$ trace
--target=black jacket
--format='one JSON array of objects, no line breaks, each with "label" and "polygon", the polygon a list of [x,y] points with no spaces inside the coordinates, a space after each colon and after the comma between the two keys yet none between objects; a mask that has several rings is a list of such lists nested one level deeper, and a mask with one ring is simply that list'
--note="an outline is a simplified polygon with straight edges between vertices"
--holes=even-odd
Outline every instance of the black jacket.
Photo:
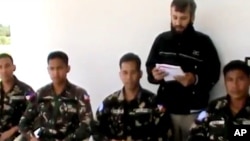
[{"label": "black jacket", "polygon": [[[205,108],[207,106],[209,97],[209,93],[212,88],[218,80],[220,75],[220,61],[215,47],[209,36],[206,35],[200,32],[195,31],[191,23],[184,32],[180,35],[176,34],[172,31],[165,32],[160,34],[155,40],[152,47],[146,63],[147,70],[148,76],[148,82],[155,84],[160,84],[158,91],[158,102],[165,105],[169,111],[169,112],[177,114],[189,114],[193,110],[197,110]],[[156,81],[153,77],[152,73],[152,69],[154,68],[156,63],[163,63],[181,66],[184,72],[191,72],[196,75],[197,83],[191,86],[184,87],[176,81],[172,81],[166,82],[164,80],[160,81]]]}]

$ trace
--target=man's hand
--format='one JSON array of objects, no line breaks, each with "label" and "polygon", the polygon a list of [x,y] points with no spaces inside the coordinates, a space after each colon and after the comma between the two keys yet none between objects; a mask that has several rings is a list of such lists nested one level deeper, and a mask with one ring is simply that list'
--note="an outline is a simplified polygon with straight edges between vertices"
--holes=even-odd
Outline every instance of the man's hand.
[{"label": "man's hand", "polygon": [[189,86],[195,83],[196,79],[194,74],[192,73],[185,73],[185,75],[183,76],[175,76],[175,79],[185,87]]},{"label": "man's hand", "polygon": [[11,138],[13,134],[17,131],[17,128],[15,127],[12,128],[2,133],[0,137],[0,141],[4,141]]},{"label": "man's hand", "polygon": [[39,141],[39,139],[35,138],[37,137],[31,136],[30,139],[30,141]]},{"label": "man's hand", "polygon": [[154,79],[158,81],[162,80],[166,75],[167,77],[167,73],[155,67],[156,68],[153,68],[152,72]]}]

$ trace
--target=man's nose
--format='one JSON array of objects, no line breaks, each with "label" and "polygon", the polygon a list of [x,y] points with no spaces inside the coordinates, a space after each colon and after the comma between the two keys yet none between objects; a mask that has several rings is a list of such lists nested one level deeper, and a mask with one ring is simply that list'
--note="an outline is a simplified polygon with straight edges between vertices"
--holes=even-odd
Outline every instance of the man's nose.
[{"label": "man's nose", "polygon": [[231,88],[235,88],[233,89],[237,88],[238,84],[237,80],[234,80],[231,86],[233,87]]},{"label": "man's nose", "polygon": [[181,23],[180,19],[177,19],[175,23],[177,23],[175,24],[179,26]]},{"label": "man's nose", "polygon": [[52,70],[54,71],[52,72],[54,76],[57,76],[58,75],[58,71],[55,69],[56,70]]},{"label": "man's nose", "polygon": [[131,81],[132,77],[132,75],[128,75],[127,78],[128,81]]}]

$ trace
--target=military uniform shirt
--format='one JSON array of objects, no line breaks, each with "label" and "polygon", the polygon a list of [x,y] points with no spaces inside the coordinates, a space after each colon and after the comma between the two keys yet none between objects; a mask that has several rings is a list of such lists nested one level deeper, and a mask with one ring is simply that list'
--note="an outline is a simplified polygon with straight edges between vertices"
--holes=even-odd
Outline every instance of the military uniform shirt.
[{"label": "military uniform shirt", "polygon": [[40,121],[39,120],[40,126],[39,139],[43,141],[54,141],[58,140],[69,141],[81,141],[89,138],[91,134],[90,124],[93,117],[92,114],[89,96],[85,90],[75,85],[68,82],[68,83],[65,89],[60,95],[56,95],[53,90],[52,84],[47,85],[39,90],[36,95],[31,95],[27,96],[31,102],[22,118],[21,118],[19,126],[22,133],[33,133],[29,125],[37,116],[39,117]]},{"label": "military uniform shirt", "polygon": [[190,136],[188,140],[189,141],[228,141],[230,137],[233,132],[233,128],[231,128],[235,125],[250,125],[250,97],[248,97],[247,101],[243,109],[242,109],[234,116],[233,116],[229,106],[229,102],[230,100],[229,96],[228,96],[217,99],[210,103],[208,108],[207,111],[204,111],[200,113],[200,114],[195,121],[194,125],[191,128]]},{"label": "military uniform shirt", "polygon": [[[99,141],[115,139],[120,140],[125,140],[129,141],[130,140],[142,141],[151,140],[149,141],[158,140],[163,140],[166,134],[169,124],[165,122],[165,124],[162,119],[165,115],[163,111],[162,112],[160,108],[160,104],[158,108],[155,102],[155,95],[152,93],[144,89],[141,89],[139,94],[138,94],[137,98],[129,102],[124,99],[124,94],[122,89],[108,96],[99,107],[96,113],[96,117],[98,124],[98,133],[95,133],[94,138],[95,140]],[[164,135],[160,134],[162,131],[166,131]],[[158,125],[162,125],[161,127]]]},{"label": "military uniform shirt", "polygon": [[26,108],[28,102],[26,101],[25,96],[27,94],[32,93],[34,92],[32,88],[23,82],[19,81],[15,76],[14,79],[14,84],[12,88],[9,92],[5,93],[4,92],[2,84],[2,82],[0,82],[0,126],[0,133],[2,133],[12,128],[13,127],[18,125],[20,119]]}]

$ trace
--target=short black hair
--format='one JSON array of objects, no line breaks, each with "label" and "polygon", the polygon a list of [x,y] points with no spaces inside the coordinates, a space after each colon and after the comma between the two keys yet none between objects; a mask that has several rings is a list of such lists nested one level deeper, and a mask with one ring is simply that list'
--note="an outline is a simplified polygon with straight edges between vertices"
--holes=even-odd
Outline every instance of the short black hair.
[{"label": "short black hair", "polygon": [[126,62],[130,62],[131,61],[135,62],[137,66],[137,70],[140,70],[141,68],[141,60],[139,56],[131,52],[124,54],[121,58],[119,63],[120,69],[122,64],[122,63]]},{"label": "short black hair", "polygon": [[171,4],[171,7],[174,7],[172,6],[176,7],[176,10],[180,12],[186,12],[184,11],[188,8],[190,8],[190,13],[192,16],[195,15],[196,8],[197,6],[194,0],[173,0]]},{"label": "short black hair", "polygon": [[1,53],[0,55],[0,59],[5,58],[9,58],[13,64],[13,61],[14,63],[13,58],[10,54],[6,53]]},{"label": "short black hair", "polygon": [[67,66],[68,64],[68,59],[69,61],[68,56],[65,52],[59,51],[54,51],[50,53],[47,58],[47,62],[48,64],[50,60],[54,59],[58,58],[56,59],[61,59]]},{"label": "short black hair", "polygon": [[234,70],[240,70],[244,72],[247,76],[250,76],[250,68],[247,64],[246,62],[239,60],[234,60],[230,61],[228,64],[227,63],[223,69],[223,73],[225,77],[227,73]]}]

